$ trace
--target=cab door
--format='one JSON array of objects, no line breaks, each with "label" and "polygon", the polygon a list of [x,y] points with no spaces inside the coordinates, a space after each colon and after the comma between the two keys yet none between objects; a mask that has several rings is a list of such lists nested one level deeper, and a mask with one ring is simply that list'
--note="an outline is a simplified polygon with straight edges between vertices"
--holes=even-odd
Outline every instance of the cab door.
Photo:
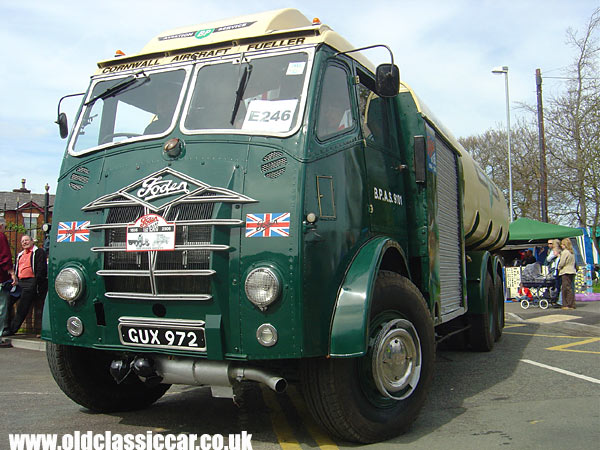
[{"label": "cab door", "polygon": [[357,69],[357,93],[363,139],[368,191],[368,207],[371,232],[396,235],[397,240],[406,240],[406,217],[404,181],[406,166],[400,158],[397,130],[393,108],[393,99],[380,98],[374,91],[374,79],[365,72]]}]

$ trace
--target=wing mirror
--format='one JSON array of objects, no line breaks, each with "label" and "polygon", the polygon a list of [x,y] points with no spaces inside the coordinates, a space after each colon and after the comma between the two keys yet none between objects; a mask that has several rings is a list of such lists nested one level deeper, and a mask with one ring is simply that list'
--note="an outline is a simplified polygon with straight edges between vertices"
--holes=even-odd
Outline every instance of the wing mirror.
[{"label": "wing mirror", "polygon": [[376,92],[381,97],[393,97],[398,94],[400,79],[399,68],[395,65],[386,63],[378,66],[376,70]]},{"label": "wing mirror", "polygon": [[59,100],[58,104],[58,108],[57,119],[55,122],[59,127],[59,133],[61,138],[64,139],[68,136],[68,120],[66,114],[60,112],[60,107],[61,103],[65,98],[77,96],[82,96],[86,93],[78,93],[76,94],[71,94],[64,96]]},{"label": "wing mirror", "polygon": [[59,113],[58,116],[57,120],[55,122],[59,127],[59,133],[61,138],[64,139],[68,136],[68,121],[67,117],[65,113]]}]

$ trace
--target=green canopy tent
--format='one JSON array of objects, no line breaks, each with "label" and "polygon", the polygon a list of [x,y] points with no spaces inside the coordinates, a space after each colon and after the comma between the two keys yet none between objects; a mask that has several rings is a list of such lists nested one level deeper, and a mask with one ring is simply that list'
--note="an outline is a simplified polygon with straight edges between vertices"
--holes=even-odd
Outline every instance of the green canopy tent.
[{"label": "green canopy tent", "polygon": [[509,229],[509,238],[507,244],[511,245],[547,242],[548,239],[559,239],[575,237],[583,235],[583,231],[581,229],[547,223],[527,218],[519,218],[510,224]]}]

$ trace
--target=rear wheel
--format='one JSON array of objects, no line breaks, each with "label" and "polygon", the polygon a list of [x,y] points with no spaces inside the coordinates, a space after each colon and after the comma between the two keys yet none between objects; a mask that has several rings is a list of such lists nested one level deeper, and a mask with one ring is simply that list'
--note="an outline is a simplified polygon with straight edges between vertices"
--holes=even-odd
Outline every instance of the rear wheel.
[{"label": "rear wheel", "polygon": [[302,384],[304,394],[309,410],[328,432],[344,440],[367,443],[385,440],[405,432],[417,416],[424,402],[432,380],[435,353],[433,323],[425,301],[419,291],[408,279],[392,272],[381,272],[376,282],[369,322],[369,334],[367,355],[357,358],[324,358],[304,360],[302,370]]},{"label": "rear wheel", "polygon": [[528,309],[530,305],[530,302],[528,300],[524,299],[522,301],[521,299],[520,306],[524,309]]},{"label": "rear wheel", "polygon": [[82,406],[95,411],[102,412],[126,411],[140,409],[148,406],[157,400],[169,389],[170,385],[162,384],[150,387],[145,385],[140,379],[132,375],[128,376],[122,383],[117,384],[109,372],[111,361],[115,358],[115,354],[111,352],[79,347],[55,344],[48,341],[46,348],[47,357],[52,375],[60,388],[71,399]]},{"label": "rear wheel", "polygon": [[498,322],[498,312],[495,288],[490,274],[488,273],[486,277],[484,289],[485,294],[485,298],[483,302],[483,313],[470,315],[469,320],[471,326],[469,330],[469,343],[472,348],[477,351],[492,351],[496,337],[496,325]]}]

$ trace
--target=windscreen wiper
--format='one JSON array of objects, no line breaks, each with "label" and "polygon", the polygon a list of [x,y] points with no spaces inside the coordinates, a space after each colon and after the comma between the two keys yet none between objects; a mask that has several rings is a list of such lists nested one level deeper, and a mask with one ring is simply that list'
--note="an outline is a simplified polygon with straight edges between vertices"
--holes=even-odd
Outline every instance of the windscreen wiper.
[{"label": "windscreen wiper", "polygon": [[[123,80],[110,87],[103,92],[84,103],[84,107],[94,103],[99,99],[103,100],[107,98],[112,97],[122,92],[126,89],[132,86],[142,80],[144,81],[140,85],[147,81],[151,80],[145,73],[141,72],[135,75],[131,75]],[[142,77],[138,76],[141,75]]]},{"label": "windscreen wiper", "polygon": [[248,65],[244,68],[244,72],[241,76],[237,91],[236,92],[236,96],[231,118],[230,122],[232,126],[233,124],[241,103],[242,98],[247,87],[250,76],[252,69],[252,65],[248,63]]}]

